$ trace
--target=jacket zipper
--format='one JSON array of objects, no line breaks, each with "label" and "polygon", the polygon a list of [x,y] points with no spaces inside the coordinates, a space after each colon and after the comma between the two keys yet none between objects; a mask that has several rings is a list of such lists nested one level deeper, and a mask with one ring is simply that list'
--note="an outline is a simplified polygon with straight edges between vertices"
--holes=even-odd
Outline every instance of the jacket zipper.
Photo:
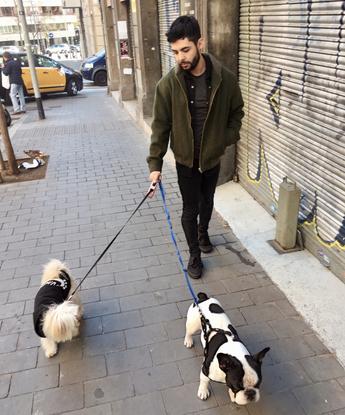
[{"label": "jacket zipper", "polygon": [[[175,75],[176,78],[181,88],[183,94],[186,100],[187,105],[187,109],[189,120],[189,125],[191,129],[191,115],[189,109],[188,102],[188,98],[184,90],[178,77],[178,76]],[[191,168],[193,167],[194,153],[194,135],[192,134],[193,139],[192,152],[192,165],[189,167]]]},{"label": "jacket zipper", "polygon": [[213,103],[214,98],[219,87],[221,82],[219,81],[215,89],[211,95],[210,103],[205,121],[203,127],[201,139],[200,146],[200,150],[199,165],[199,169],[200,173],[202,173],[201,164],[202,145],[203,141],[204,131],[207,120]]}]

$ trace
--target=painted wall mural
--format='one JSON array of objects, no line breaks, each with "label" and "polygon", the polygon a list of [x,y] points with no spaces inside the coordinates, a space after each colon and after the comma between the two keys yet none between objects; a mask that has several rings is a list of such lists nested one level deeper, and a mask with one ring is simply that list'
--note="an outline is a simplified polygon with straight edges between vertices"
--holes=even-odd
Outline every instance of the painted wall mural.
[{"label": "painted wall mural", "polygon": [[[327,5],[315,0],[289,0],[284,4],[273,5],[257,0],[247,0],[245,9],[241,2],[243,16],[241,24],[247,26],[245,41],[247,50],[241,52],[246,61],[247,69],[241,72],[246,84],[245,88],[247,125],[246,132],[247,149],[246,176],[251,183],[260,184],[264,175],[269,186],[273,206],[277,206],[278,184],[284,176],[293,176],[302,190],[299,219],[300,226],[313,227],[321,245],[345,250],[345,187],[337,182],[336,172],[345,153],[345,0],[327,2]],[[314,181],[296,174],[298,169],[314,175]],[[312,146],[319,151],[312,154],[307,150]],[[284,146],[284,136],[290,138]],[[296,161],[297,149],[301,159]],[[280,152],[276,149],[285,148]],[[270,14],[265,12],[270,8]]]}]

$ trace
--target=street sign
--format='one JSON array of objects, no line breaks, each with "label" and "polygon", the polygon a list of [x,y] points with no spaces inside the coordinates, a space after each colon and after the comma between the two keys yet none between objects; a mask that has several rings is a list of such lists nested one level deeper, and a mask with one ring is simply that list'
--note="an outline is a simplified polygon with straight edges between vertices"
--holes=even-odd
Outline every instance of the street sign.
[{"label": "street sign", "polygon": [[48,32],[48,36],[50,39],[54,38],[54,35],[51,31],[49,34]]}]

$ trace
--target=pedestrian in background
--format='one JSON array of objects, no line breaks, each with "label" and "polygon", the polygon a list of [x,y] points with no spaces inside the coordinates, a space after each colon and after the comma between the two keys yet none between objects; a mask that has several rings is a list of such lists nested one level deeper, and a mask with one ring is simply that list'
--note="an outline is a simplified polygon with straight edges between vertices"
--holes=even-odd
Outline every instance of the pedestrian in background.
[{"label": "pedestrian in background", "polygon": [[[24,95],[23,84],[21,68],[21,64],[19,59],[15,60],[9,52],[5,51],[3,54],[4,66],[2,70],[3,74],[9,76],[10,90],[10,97],[12,102],[13,108],[13,114],[18,114],[25,113],[25,100]],[[19,98],[19,103],[18,101],[17,94]]]},{"label": "pedestrian in background", "polygon": [[237,142],[243,114],[243,102],[241,92],[235,75],[227,69],[212,56],[201,51],[204,47],[204,40],[201,35],[198,21],[192,16],[180,16],[172,24],[166,35],[177,63],[176,67],[159,81],[156,88],[153,112],[151,143],[147,160],[150,171],[150,180],[156,182],[160,180],[163,161],[170,139],[170,146],[175,156],[178,182],[183,202],[181,222],[189,248],[190,255],[187,270],[191,278],[201,278],[202,272],[201,251],[205,253],[211,252],[213,248],[207,232],[212,213],[214,201],[214,195],[220,168],[220,157],[224,154],[226,147]]}]

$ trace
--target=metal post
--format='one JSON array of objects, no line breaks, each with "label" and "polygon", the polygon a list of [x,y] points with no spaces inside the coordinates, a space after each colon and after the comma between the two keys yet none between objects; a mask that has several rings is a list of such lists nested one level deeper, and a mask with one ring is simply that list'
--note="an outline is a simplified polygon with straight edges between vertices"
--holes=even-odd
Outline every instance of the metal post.
[{"label": "metal post", "polygon": [[82,58],[84,59],[87,57],[88,53],[86,42],[86,38],[84,20],[83,11],[82,7],[78,7],[79,14],[80,28],[80,47]]},{"label": "metal post", "polygon": [[30,41],[28,32],[27,25],[24,8],[23,4],[23,0],[15,0],[17,1],[19,17],[20,22],[23,33],[28,60],[33,87],[39,116],[39,119],[45,119],[44,109],[43,108],[42,101],[36,74],[35,67],[34,58],[32,53]]},{"label": "metal post", "polygon": [[296,185],[296,183],[287,182],[287,178],[284,178],[282,183],[280,184],[279,195],[276,231],[276,237],[275,239],[283,250],[293,249],[296,244],[297,228],[299,208],[301,193],[300,189]]}]

